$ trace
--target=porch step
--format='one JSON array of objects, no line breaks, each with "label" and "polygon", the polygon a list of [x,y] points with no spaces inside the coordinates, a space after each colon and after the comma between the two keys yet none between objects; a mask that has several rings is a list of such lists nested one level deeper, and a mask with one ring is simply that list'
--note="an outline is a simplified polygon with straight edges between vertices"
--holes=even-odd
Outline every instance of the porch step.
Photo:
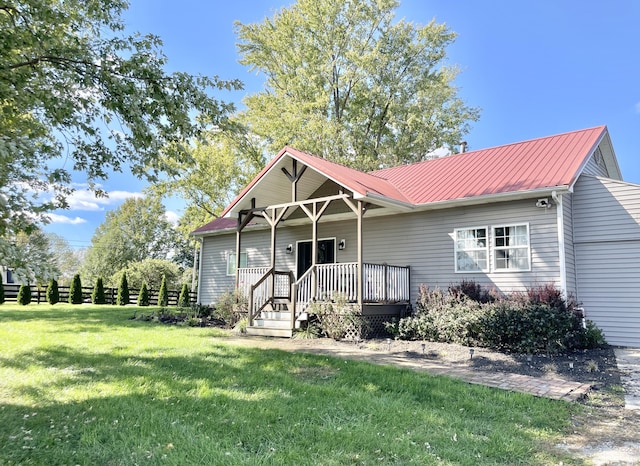
[{"label": "porch step", "polygon": [[290,328],[290,320],[269,319],[261,317],[262,318],[257,318],[253,320],[253,327],[281,328]]},{"label": "porch step", "polygon": [[291,338],[293,334],[292,330],[288,328],[257,327],[256,326],[252,327],[247,327],[245,332],[249,335],[274,337]]},{"label": "porch step", "polygon": [[284,321],[289,322],[291,318],[291,312],[287,311],[267,311],[263,310],[260,315],[260,319],[269,320],[280,320]]}]

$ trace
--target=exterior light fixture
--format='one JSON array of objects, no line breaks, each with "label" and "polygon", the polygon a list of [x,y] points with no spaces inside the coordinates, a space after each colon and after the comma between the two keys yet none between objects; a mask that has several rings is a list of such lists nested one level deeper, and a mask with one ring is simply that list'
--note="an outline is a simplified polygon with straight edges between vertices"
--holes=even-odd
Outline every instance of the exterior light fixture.
[{"label": "exterior light fixture", "polygon": [[292,254],[293,250],[293,246],[292,244],[288,244],[285,251],[286,251],[286,254]]},{"label": "exterior light fixture", "polygon": [[346,240],[342,238],[338,244],[338,249],[340,250],[344,250],[346,247]]}]

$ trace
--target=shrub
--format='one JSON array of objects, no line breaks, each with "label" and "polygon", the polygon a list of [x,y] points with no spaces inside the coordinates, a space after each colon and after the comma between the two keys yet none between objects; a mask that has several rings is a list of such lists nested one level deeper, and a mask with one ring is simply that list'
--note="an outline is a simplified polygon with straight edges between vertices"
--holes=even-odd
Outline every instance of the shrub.
[{"label": "shrub", "polygon": [[146,282],[143,282],[142,286],[139,293],[137,302],[138,306],[149,306],[149,294]]},{"label": "shrub", "polygon": [[55,279],[51,279],[47,287],[46,292],[46,298],[49,304],[53,305],[59,302],[59,292],[58,283]]},{"label": "shrub", "polygon": [[31,301],[31,290],[30,285],[26,284],[27,285],[24,284],[20,286],[19,291],[17,297],[17,302],[21,305],[28,305]]},{"label": "shrub", "polygon": [[188,285],[185,283],[182,287],[179,297],[178,302],[178,307],[189,307],[190,305],[190,294]]},{"label": "shrub", "polygon": [[75,274],[72,280],[71,286],[69,292],[68,302],[71,304],[82,304],[83,301],[82,290],[80,275],[79,274]]},{"label": "shrub", "polygon": [[238,322],[247,317],[248,311],[248,300],[244,295],[241,290],[236,289],[235,291],[223,293],[215,304],[214,316],[222,320],[231,327],[235,327]]},{"label": "shrub", "polygon": [[5,300],[4,286],[1,279],[0,282],[0,304],[2,304],[6,301]]},{"label": "shrub", "polygon": [[129,291],[126,273],[122,273],[120,281],[116,301],[117,306],[124,306],[129,304]]},{"label": "shrub", "polygon": [[103,278],[99,277],[96,281],[92,294],[91,298],[93,304],[106,304],[106,298],[104,289]]},{"label": "shrub", "polygon": [[334,301],[317,301],[312,303],[309,307],[309,314],[316,316],[318,320],[318,324],[322,332],[330,338],[338,340],[352,336],[363,338],[369,331],[369,326],[367,320],[358,312],[354,306],[346,302],[346,298],[342,295],[338,295],[334,297]]},{"label": "shrub", "polygon": [[562,292],[551,285],[532,287],[523,292],[500,297],[493,293],[486,294],[472,282],[464,282],[460,285],[451,287],[449,293],[421,287],[414,315],[400,320],[392,329],[401,339],[420,339],[469,345],[525,353],[555,353],[565,350],[592,347],[605,344],[603,334],[591,322],[585,329],[582,324],[582,316],[573,300],[564,299]]},{"label": "shrub", "polygon": [[168,293],[166,275],[163,275],[158,295],[158,305],[164,307],[168,306]]}]

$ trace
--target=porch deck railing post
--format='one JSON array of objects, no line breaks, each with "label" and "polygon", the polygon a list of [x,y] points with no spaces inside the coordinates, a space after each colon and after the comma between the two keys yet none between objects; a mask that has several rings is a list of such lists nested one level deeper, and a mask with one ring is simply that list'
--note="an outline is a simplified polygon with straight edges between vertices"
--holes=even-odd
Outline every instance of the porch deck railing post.
[{"label": "porch deck railing post", "polygon": [[289,277],[290,295],[289,299],[291,306],[290,313],[291,319],[290,323],[291,329],[295,329],[295,324],[297,317],[297,285],[294,278],[293,272],[289,271]]},{"label": "porch deck railing post", "polygon": [[388,302],[389,294],[389,268],[387,263],[383,264],[383,300],[384,302]]}]

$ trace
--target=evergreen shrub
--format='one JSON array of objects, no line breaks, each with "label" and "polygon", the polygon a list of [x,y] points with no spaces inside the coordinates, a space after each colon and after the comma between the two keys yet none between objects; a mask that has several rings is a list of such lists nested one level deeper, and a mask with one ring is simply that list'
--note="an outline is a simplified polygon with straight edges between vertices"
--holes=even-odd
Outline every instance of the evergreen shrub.
[{"label": "evergreen shrub", "polygon": [[142,286],[139,293],[137,302],[138,306],[149,306],[149,293],[146,282],[143,282]]},{"label": "evergreen shrub", "polygon": [[121,278],[119,286],[116,301],[117,306],[124,306],[129,304],[129,291],[127,279],[125,271],[123,272]]},{"label": "evergreen shrub", "polygon": [[49,304],[53,305],[59,302],[59,292],[58,283],[56,279],[51,279],[47,287],[46,293],[46,297]]},{"label": "evergreen shrub", "polygon": [[185,283],[182,287],[179,297],[178,302],[178,307],[190,307],[190,299],[189,288],[187,284]]},{"label": "evergreen shrub", "polygon": [[83,304],[82,288],[80,276],[79,274],[75,274],[72,280],[71,286],[69,291],[69,295],[68,302],[71,304]]},{"label": "evergreen shrub", "polygon": [[93,304],[105,304],[106,300],[103,281],[102,277],[97,278],[91,297]]},{"label": "evergreen shrub", "polygon": [[158,305],[164,307],[168,306],[168,293],[166,275],[163,275],[158,295]]},{"label": "evergreen shrub", "polygon": [[24,284],[20,286],[19,291],[17,297],[17,302],[21,305],[28,305],[31,301],[31,290],[30,285],[26,284],[27,285]]}]

